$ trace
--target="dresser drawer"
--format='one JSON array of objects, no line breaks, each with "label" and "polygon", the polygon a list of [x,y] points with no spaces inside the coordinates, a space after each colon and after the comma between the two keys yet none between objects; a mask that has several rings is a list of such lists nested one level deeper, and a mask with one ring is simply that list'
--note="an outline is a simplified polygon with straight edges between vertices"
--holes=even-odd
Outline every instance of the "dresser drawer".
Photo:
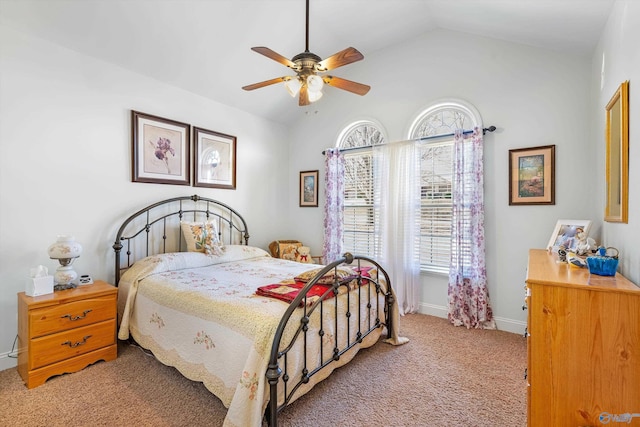
[{"label": "dresser drawer", "polygon": [[116,311],[115,296],[107,296],[98,298],[88,299],[72,302],[66,304],[33,310],[29,312],[30,337],[34,338],[49,334],[83,326],[114,318],[116,317]]},{"label": "dresser drawer", "polygon": [[31,358],[29,366],[34,369],[92,351],[115,343],[115,325],[116,321],[114,317],[113,319],[99,323],[69,330],[39,338],[32,339],[31,344],[31,350],[29,354]]}]

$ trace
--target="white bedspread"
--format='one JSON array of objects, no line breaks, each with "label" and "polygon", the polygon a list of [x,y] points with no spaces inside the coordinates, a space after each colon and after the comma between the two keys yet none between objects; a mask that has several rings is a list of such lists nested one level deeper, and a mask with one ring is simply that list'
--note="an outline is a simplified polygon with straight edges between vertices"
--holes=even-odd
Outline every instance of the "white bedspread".
[{"label": "white bedspread", "polygon": [[[144,347],[150,349],[161,362],[175,367],[188,378],[201,382],[229,408],[224,426],[259,426],[269,398],[267,381],[265,377],[272,341],[279,322],[288,305],[280,300],[254,295],[257,287],[286,280],[318,266],[271,258],[265,251],[254,247],[229,245],[220,257],[191,252],[165,254],[148,257],[135,263],[122,277],[119,286],[119,339],[127,339],[130,335]],[[320,339],[325,359],[331,354],[333,338],[337,335],[341,342],[346,340],[347,331],[334,331],[333,322],[324,321],[324,338],[311,339],[311,349],[308,353],[308,363],[315,363],[320,357]],[[348,362],[357,352],[357,347],[340,357],[340,361],[315,376],[301,391],[300,395],[328,376],[333,369]],[[394,329],[389,343],[400,344],[407,340],[398,336],[397,306],[392,310]],[[303,362],[301,353],[288,356],[289,370]],[[378,333],[372,334],[359,347],[373,346],[383,331],[379,328]],[[316,311],[310,321],[312,331],[319,330],[319,318]],[[338,312],[345,313],[347,304],[342,295],[339,299]],[[294,326],[298,326],[302,310],[298,309],[294,315]],[[334,310],[336,298],[325,302],[327,309]],[[351,298],[349,304],[354,316],[358,309],[354,304],[355,298]],[[360,308],[361,316],[367,316],[366,309]],[[383,307],[378,297],[381,320]],[[285,332],[285,337],[292,335],[292,328]],[[356,333],[353,324],[349,333]]]}]

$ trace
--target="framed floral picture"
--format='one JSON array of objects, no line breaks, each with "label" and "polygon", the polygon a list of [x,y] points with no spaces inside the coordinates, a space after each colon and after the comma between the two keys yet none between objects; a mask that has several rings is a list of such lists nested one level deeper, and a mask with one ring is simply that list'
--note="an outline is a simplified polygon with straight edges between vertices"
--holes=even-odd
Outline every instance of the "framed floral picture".
[{"label": "framed floral picture", "polygon": [[237,138],[233,136],[196,127],[194,127],[194,186],[201,187],[232,189],[236,189],[236,154]]},{"label": "framed floral picture", "polygon": [[314,171],[306,171],[300,172],[300,202],[299,207],[318,207],[318,170]]},{"label": "framed floral picture", "polygon": [[183,185],[190,185],[190,125],[172,120],[134,111],[132,111],[132,182],[138,182]]},{"label": "framed floral picture", "polygon": [[535,147],[509,150],[509,205],[555,205],[555,145]]}]

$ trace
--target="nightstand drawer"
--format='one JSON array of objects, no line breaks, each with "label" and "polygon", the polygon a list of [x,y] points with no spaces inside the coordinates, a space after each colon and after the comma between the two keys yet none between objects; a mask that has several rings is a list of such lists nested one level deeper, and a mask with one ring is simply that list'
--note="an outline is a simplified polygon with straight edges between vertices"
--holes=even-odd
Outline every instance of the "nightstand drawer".
[{"label": "nightstand drawer", "polygon": [[32,359],[28,365],[33,369],[89,352],[115,343],[115,318],[101,323],[86,326],[31,340],[31,350],[29,355]]},{"label": "nightstand drawer", "polygon": [[82,326],[110,319],[115,319],[116,315],[116,304],[114,304],[115,296],[106,296],[97,298],[78,301],[56,306],[33,310],[29,314],[30,336],[33,338]]}]

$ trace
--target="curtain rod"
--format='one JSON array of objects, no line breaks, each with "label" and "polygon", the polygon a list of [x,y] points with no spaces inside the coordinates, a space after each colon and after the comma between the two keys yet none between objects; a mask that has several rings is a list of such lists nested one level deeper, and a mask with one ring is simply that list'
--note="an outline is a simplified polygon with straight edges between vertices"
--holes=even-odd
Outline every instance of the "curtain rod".
[{"label": "curtain rod", "polygon": [[[414,139],[420,141],[448,137],[454,136],[454,132],[449,134],[444,134],[431,136],[427,136]],[[352,147],[339,150],[342,152],[370,148],[374,145],[366,145],[368,146]],[[493,132],[497,129],[494,125],[482,129],[483,135],[489,132]],[[473,133],[473,130],[466,130],[462,132],[465,136],[467,134]],[[322,150],[322,155],[326,155],[326,150]]]}]

